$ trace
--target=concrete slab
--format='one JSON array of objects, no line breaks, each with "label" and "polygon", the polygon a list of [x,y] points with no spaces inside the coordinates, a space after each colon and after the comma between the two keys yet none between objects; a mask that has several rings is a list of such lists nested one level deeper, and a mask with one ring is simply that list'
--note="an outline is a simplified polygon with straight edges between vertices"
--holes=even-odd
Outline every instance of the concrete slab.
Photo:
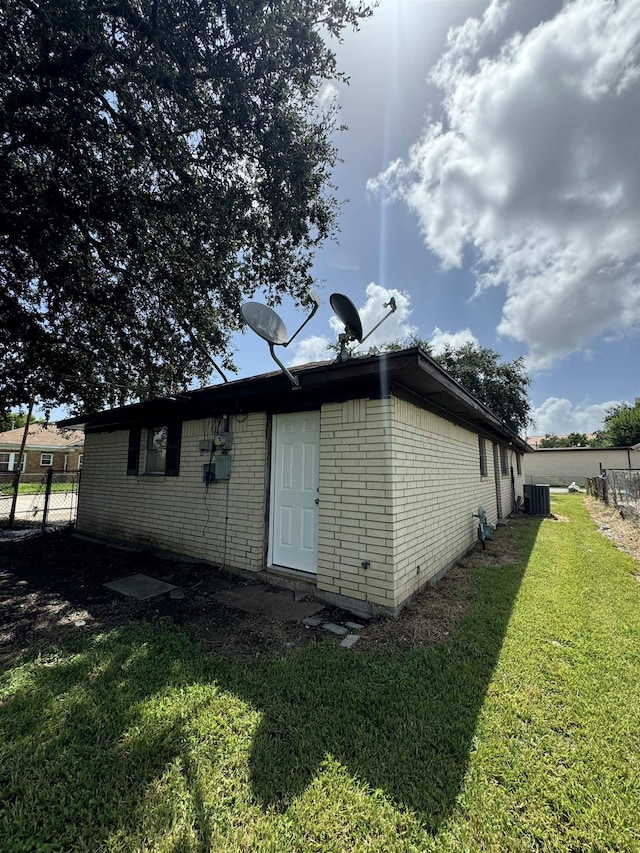
[{"label": "concrete slab", "polygon": [[323,623],[323,628],[328,631],[337,635],[343,636],[348,634],[348,630],[343,626],[332,623]]},{"label": "concrete slab", "polygon": [[239,586],[218,592],[211,597],[219,603],[251,613],[265,616],[276,621],[299,621],[323,609],[324,605],[311,601],[295,601],[292,590],[278,590],[262,584],[253,584],[245,586]]},{"label": "concrete slab", "polygon": [[135,574],[104,584],[105,586],[115,591],[138,600],[145,600],[171,591],[178,588],[174,585],[164,582],[143,574]]},{"label": "concrete slab", "polygon": [[350,649],[357,643],[360,637],[356,634],[349,634],[341,641],[340,646],[345,648]]}]

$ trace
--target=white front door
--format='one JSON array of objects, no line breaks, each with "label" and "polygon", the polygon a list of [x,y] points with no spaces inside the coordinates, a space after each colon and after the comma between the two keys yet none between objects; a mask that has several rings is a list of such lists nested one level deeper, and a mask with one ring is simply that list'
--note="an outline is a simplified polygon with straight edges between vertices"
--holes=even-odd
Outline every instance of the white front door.
[{"label": "white front door", "polygon": [[273,565],[291,568],[317,574],[317,524],[319,468],[319,435],[320,413],[313,411],[278,415],[274,416],[272,455],[270,531],[269,563]]}]

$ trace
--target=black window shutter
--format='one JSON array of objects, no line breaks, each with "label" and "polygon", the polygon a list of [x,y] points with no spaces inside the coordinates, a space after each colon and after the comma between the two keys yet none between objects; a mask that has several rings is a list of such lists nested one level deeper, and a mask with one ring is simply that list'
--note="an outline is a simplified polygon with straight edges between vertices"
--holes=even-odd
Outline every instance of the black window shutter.
[{"label": "black window shutter", "polygon": [[168,423],[165,474],[167,476],[179,476],[182,422]]},{"label": "black window shutter", "polygon": [[140,427],[135,427],[130,429],[129,434],[129,440],[127,466],[127,475],[138,475],[141,432]]}]

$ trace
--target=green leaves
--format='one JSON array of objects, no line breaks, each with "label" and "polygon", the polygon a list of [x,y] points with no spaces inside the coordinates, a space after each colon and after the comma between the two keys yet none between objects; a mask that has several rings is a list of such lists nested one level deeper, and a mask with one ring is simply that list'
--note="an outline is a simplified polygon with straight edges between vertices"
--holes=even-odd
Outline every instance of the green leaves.
[{"label": "green leaves", "polygon": [[640,405],[636,404],[633,408],[625,403],[612,407],[607,413],[604,420],[604,429],[597,433],[596,441],[599,446],[629,447],[640,442]]},{"label": "green leaves", "polygon": [[0,29],[0,123],[3,133],[0,149],[0,311],[14,319],[0,343],[0,369],[5,378],[4,406],[19,405],[32,398],[87,409],[170,392],[209,375],[209,361],[192,339],[191,331],[229,368],[228,337],[241,326],[240,303],[260,289],[272,299],[287,294],[299,299],[310,283],[313,250],[333,232],[336,202],[326,191],[336,152],[331,140],[336,114],[316,115],[315,97],[323,80],[340,75],[322,31],[337,34],[371,13],[362,3],[291,0],[284,4],[182,0],[100,3],[89,0],[34,5],[22,0],[7,0]]}]

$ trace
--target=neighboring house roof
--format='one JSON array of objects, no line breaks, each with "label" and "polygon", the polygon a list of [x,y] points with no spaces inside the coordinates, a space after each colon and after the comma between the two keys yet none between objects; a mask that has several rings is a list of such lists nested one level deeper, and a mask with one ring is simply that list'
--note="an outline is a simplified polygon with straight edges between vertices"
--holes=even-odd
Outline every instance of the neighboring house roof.
[{"label": "neighboring house roof", "polygon": [[634,450],[633,446],[604,446],[600,447],[570,447],[548,448],[539,448],[535,449],[535,454],[542,454],[565,453],[569,452],[574,453],[598,453],[602,454],[603,451],[621,451]]},{"label": "neighboring house roof", "polygon": [[[60,429],[53,425],[31,424],[29,427],[25,449],[60,450],[69,450],[81,447],[84,443],[84,434],[80,430]],[[20,448],[24,433],[24,427],[20,427],[0,433],[0,448]]]},{"label": "neighboring house roof", "polygon": [[[527,436],[526,441],[532,448],[537,449],[557,449],[555,448],[540,448],[540,443],[547,437],[547,433],[546,435]],[[589,440],[595,438],[595,433],[591,434],[587,434],[586,437]],[[568,438],[568,434],[554,436],[557,438]],[[568,448],[558,448],[561,449],[570,449]]]},{"label": "neighboring house roof", "polygon": [[254,411],[284,412],[305,410],[322,404],[369,396],[374,398],[387,397],[390,393],[410,400],[489,438],[512,444],[521,452],[530,452],[531,448],[487,407],[465,389],[428,355],[418,348],[413,348],[379,355],[353,358],[340,362],[325,362],[289,368],[300,382],[300,389],[294,390],[282,372],[277,371],[179,394],[175,397],[158,399],[60,421],[62,427],[81,427],[87,430],[121,429],[136,425],[152,425],[174,420],[192,420],[227,414],[231,415]]}]

